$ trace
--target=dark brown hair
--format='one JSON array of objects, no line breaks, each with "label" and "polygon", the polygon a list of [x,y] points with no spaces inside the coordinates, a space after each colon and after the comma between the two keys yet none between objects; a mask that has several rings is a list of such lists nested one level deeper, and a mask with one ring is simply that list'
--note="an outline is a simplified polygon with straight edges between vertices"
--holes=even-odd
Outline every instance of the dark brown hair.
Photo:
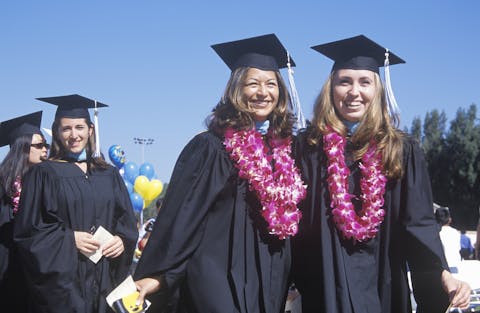
[{"label": "dark brown hair", "polygon": [[[54,160],[62,160],[67,156],[68,152],[65,148],[63,144],[59,133],[60,121],[59,119],[55,119],[52,125],[52,141],[49,159]],[[86,147],[87,161],[89,167],[106,169],[109,166],[103,157],[93,157],[95,150],[95,129],[93,124],[88,122],[87,119],[83,119],[88,127],[88,128],[93,130],[92,134],[89,138]]]}]

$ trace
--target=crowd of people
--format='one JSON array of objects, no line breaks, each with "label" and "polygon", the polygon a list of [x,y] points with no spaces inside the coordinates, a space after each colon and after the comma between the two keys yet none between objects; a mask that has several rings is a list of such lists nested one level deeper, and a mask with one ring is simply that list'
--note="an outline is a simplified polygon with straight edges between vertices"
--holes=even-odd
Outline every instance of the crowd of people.
[{"label": "crowd of people", "polygon": [[[107,163],[100,153],[97,110],[107,105],[78,95],[38,98],[57,107],[52,132],[51,148],[40,130],[41,111],[0,123],[0,145],[10,145],[10,151],[0,165],[0,295],[6,295],[1,307],[9,312],[111,312],[105,297],[131,273],[135,250],[141,249],[141,256],[133,271],[139,305],[149,298],[152,312],[204,312],[279,313],[284,311],[289,288],[294,284],[300,293],[303,313],[377,313],[412,312],[411,291],[408,278],[411,274],[417,312],[432,313],[468,308],[471,290],[468,284],[453,277],[450,256],[445,254],[433,209],[433,201],[425,159],[418,143],[399,129],[399,113],[389,80],[389,65],[405,63],[400,57],[363,35],[311,47],[334,62],[315,104],[313,118],[305,129],[299,121],[302,112],[294,104],[293,76],[288,75],[290,91],[279,70],[296,65],[276,35],[270,34],[212,45],[231,72],[220,100],[206,120],[206,131],[197,135],[185,146],[176,163],[165,197],[158,204],[157,217],[148,221],[139,230],[126,187],[118,170]],[[96,235],[100,230],[109,233],[108,241]],[[92,123],[88,109],[95,109],[95,118]],[[386,78],[382,81],[379,70],[383,67]]]}]

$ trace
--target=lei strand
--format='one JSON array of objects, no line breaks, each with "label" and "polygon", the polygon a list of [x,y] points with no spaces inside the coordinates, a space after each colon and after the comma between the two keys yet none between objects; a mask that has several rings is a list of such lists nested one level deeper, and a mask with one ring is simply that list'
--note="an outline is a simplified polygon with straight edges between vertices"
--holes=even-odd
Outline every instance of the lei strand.
[{"label": "lei strand", "polygon": [[[228,128],[225,134],[224,145],[239,172],[239,177],[248,181],[250,190],[255,191],[262,206],[261,214],[268,224],[269,233],[278,236],[281,240],[294,235],[298,232],[298,224],[302,214],[296,205],[306,196],[306,188],[295,165],[293,160],[290,156],[291,152],[291,139],[272,138],[269,132],[267,136],[268,143],[272,149],[272,155],[267,154],[268,150],[264,143],[261,134],[254,130],[234,131]],[[272,157],[275,162],[273,171],[271,165]]]},{"label": "lei strand", "polygon": [[13,214],[15,215],[18,211],[19,202],[21,193],[22,186],[21,188],[21,182],[20,178],[16,178],[16,179],[13,183],[13,188],[15,191],[11,199],[13,208]]},{"label": "lei strand", "polygon": [[371,142],[367,151],[362,157],[359,167],[362,175],[360,183],[362,206],[362,210],[357,214],[351,200],[355,196],[348,193],[348,178],[350,174],[349,168],[346,166],[344,154],[346,139],[342,136],[330,129],[330,132],[324,136],[323,140],[324,144],[324,150],[328,159],[327,166],[328,177],[327,182],[331,200],[332,216],[337,228],[338,228],[346,239],[351,238],[355,241],[360,242],[366,241],[376,236],[378,229],[384,218],[385,212],[382,208],[384,204],[384,199],[385,187],[387,179],[382,172],[383,170],[381,153],[376,152],[377,145],[374,140]]}]

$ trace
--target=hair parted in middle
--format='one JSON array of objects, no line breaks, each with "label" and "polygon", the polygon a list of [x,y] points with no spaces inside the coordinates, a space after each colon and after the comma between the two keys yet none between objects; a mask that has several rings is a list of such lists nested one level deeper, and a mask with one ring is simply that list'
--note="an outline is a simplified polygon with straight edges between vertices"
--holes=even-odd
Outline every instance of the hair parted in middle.
[{"label": "hair parted in middle", "polygon": [[[85,148],[88,162],[88,165],[98,168],[106,168],[110,165],[101,157],[93,157],[95,150],[95,128],[93,123],[84,118],[82,118],[89,129],[92,129],[92,134],[93,135],[89,136],[87,144]],[[56,118],[52,125],[52,141],[49,158],[51,160],[60,160],[67,156],[68,152],[64,146],[59,133],[60,119]]]},{"label": "hair parted in middle", "polygon": [[[371,103],[360,121],[357,129],[350,139],[356,149],[353,153],[355,160],[359,160],[365,154],[372,139],[376,141],[378,149],[382,154],[383,166],[387,177],[392,178],[400,178],[403,174],[402,164],[403,152],[403,140],[404,134],[393,126],[391,119],[389,115],[383,86],[379,74],[374,72],[375,94]],[[335,107],[333,99],[333,81],[337,71],[333,71],[329,76],[314,104],[314,114],[311,125],[313,130],[309,133],[308,142],[312,145],[318,145],[323,135],[327,133],[329,127],[343,136],[347,136],[347,129]]]},{"label": "hair parted in middle", "polygon": [[[248,129],[253,128],[255,124],[253,115],[254,111],[249,107],[243,98],[243,89],[249,67],[239,67],[232,72],[221,100],[214,109],[212,113],[208,118],[206,122],[208,129],[213,131],[219,135],[223,135],[227,128],[232,128],[238,130]],[[284,138],[291,135],[294,119],[288,108],[289,104],[289,97],[286,85],[280,73],[275,71],[276,78],[278,82],[279,94],[278,103],[268,118],[270,122],[270,129],[272,129],[274,135]]]}]

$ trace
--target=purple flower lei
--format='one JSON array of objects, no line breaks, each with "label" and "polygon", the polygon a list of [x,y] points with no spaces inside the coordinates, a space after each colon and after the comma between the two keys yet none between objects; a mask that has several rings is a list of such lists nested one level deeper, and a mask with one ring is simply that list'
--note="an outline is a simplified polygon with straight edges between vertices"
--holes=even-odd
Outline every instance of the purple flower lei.
[{"label": "purple flower lei", "polygon": [[383,173],[382,157],[380,153],[376,151],[377,146],[375,141],[371,142],[367,151],[362,157],[359,167],[361,171],[362,177],[360,181],[362,206],[362,210],[357,214],[351,201],[355,196],[348,193],[348,177],[350,174],[349,168],[346,166],[344,152],[346,142],[345,138],[332,130],[323,137],[324,149],[328,159],[327,166],[328,177],[327,182],[331,200],[332,216],[337,228],[343,235],[347,239],[351,238],[355,241],[359,242],[363,242],[375,237],[384,218],[385,212],[383,208],[384,200],[385,187],[387,179]]},{"label": "purple flower lei", "polygon": [[21,182],[20,178],[17,178],[13,183],[13,188],[15,191],[11,199],[12,203],[13,211],[14,216],[18,211],[18,209],[21,192],[22,187],[21,186]]},{"label": "purple flower lei", "polygon": [[[225,133],[224,145],[239,172],[239,177],[248,181],[250,190],[255,191],[262,206],[261,214],[268,224],[269,232],[283,239],[296,234],[298,230],[298,224],[302,214],[296,205],[306,196],[306,188],[291,156],[291,139],[271,138],[270,131],[267,135],[267,139],[272,151],[271,155],[267,154],[268,150],[260,133],[254,130],[242,131],[235,131],[228,129]],[[271,164],[272,157],[275,162],[273,171]]]}]

